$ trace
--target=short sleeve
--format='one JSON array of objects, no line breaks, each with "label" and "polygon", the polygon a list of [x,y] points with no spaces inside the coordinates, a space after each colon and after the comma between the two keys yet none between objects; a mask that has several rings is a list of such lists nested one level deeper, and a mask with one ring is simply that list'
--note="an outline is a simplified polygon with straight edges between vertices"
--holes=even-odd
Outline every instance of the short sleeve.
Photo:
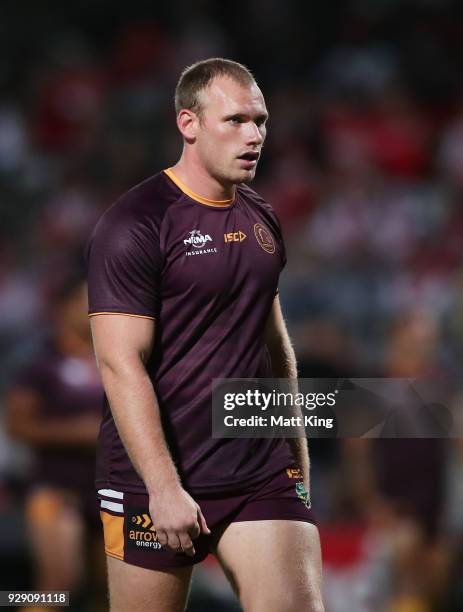
[{"label": "short sleeve", "polygon": [[281,271],[286,266],[287,260],[285,244],[281,224],[279,219],[275,212],[272,209],[273,216],[275,220],[276,224],[276,230],[281,262]]},{"label": "short sleeve", "polygon": [[[285,244],[280,221],[273,208],[271,211],[274,222],[274,227],[277,239],[278,250],[280,258],[280,273],[286,265],[287,261],[286,251]],[[277,287],[275,291],[275,297],[279,296],[279,288]]]},{"label": "short sleeve", "polygon": [[161,256],[159,242],[159,232],[154,221],[146,217],[138,219],[133,215],[118,213],[117,208],[112,208],[98,223],[89,241],[87,248],[89,315],[108,313],[119,313],[152,318],[156,318],[159,314],[160,300],[160,282]]},{"label": "short sleeve", "polygon": [[280,226],[281,246],[281,258],[282,262],[281,269],[282,269],[286,266],[287,260],[286,249],[285,245],[284,238],[281,232],[281,228]]}]

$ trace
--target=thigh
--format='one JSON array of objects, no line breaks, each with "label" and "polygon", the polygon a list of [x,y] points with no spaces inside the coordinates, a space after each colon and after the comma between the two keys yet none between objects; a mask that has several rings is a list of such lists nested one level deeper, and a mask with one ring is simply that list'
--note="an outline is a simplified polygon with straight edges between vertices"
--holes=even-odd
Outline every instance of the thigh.
[{"label": "thigh", "polygon": [[164,612],[181,612],[185,610],[190,586],[192,571],[192,566],[166,569],[162,571],[148,569],[129,564],[108,555],[107,559],[110,612]]},{"label": "thigh", "polygon": [[294,611],[323,612],[321,596],[321,561],[320,542],[317,528],[313,524],[301,521],[281,520],[258,520],[231,523],[224,531],[217,545],[216,554],[226,574],[240,599],[245,612],[290,612]]}]

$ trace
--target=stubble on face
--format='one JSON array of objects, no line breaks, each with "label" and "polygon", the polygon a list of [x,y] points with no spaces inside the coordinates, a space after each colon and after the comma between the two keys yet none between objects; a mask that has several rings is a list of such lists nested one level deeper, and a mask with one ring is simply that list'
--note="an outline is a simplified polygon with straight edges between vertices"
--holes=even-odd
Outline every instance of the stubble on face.
[{"label": "stubble on face", "polygon": [[196,142],[198,155],[206,171],[222,184],[250,183],[255,175],[257,164],[266,134],[265,122],[268,115],[262,93],[256,84],[242,85],[228,77],[218,77],[200,94],[199,129]]}]

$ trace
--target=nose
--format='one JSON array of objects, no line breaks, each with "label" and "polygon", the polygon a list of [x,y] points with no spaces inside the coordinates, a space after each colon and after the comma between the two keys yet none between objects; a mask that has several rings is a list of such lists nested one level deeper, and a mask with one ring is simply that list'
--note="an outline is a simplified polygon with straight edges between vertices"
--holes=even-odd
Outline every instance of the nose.
[{"label": "nose", "polygon": [[247,144],[260,144],[264,141],[264,136],[259,128],[256,123],[250,120],[247,135]]}]

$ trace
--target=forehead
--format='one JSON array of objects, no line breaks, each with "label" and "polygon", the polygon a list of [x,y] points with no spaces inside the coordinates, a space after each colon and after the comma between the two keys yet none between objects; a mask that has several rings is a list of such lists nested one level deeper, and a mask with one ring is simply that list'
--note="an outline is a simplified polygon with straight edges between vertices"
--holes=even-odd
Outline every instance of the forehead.
[{"label": "forehead", "polygon": [[215,112],[218,114],[232,114],[237,113],[251,115],[255,115],[267,112],[264,98],[262,93],[258,86],[254,83],[249,85],[241,85],[229,77],[216,77],[209,86],[201,94],[201,99],[204,109],[210,112]]}]

